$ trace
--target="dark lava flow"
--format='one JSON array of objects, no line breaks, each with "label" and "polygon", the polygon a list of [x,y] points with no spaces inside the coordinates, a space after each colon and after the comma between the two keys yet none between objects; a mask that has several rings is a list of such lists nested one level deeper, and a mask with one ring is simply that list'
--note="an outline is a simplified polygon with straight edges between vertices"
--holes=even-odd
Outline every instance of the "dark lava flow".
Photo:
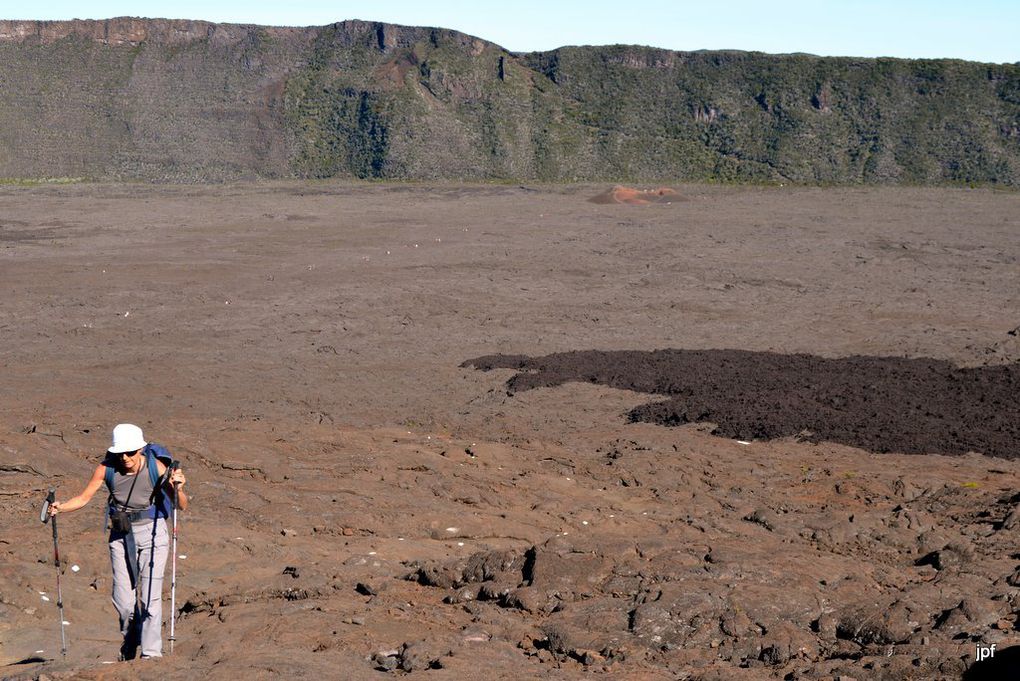
[{"label": "dark lava flow", "polygon": [[590,382],[627,390],[665,395],[668,399],[639,406],[629,413],[629,419],[671,426],[694,422],[716,423],[715,434],[738,439],[771,439],[798,435],[810,441],[831,441],[878,452],[962,454],[971,451],[1010,459],[1020,457],[1020,364],[964,368],[936,359],[856,356],[831,360],[811,355],[727,350],[660,350],[652,351],[574,351],[533,358],[521,355],[489,355],[462,363],[484,371],[506,367],[520,372],[507,381],[508,393],[540,387],[558,386],[569,381]]}]

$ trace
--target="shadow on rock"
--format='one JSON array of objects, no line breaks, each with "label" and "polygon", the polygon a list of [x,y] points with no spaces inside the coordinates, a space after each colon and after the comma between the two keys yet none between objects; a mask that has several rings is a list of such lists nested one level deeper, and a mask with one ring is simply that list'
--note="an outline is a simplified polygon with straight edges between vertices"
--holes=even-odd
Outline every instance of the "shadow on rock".
[{"label": "shadow on rock", "polygon": [[1020,364],[966,368],[935,359],[858,356],[830,359],[810,355],[728,350],[659,350],[655,351],[575,351],[533,358],[521,355],[491,355],[468,360],[461,365],[485,371],[504,367],[520,371],[507,382],[508,392],[561,385],[569,381],[595,383],[621,389],[665,395],[669,399],[640,406],[629,412],[630,420],[672,426],[695,422],[716,423],[716,435],[747,440],[798,436],[810,441],[830,441],[880,452],[959,454],[974,451],[997,457],[1017,458],[1016,442],[1020,433]]}]

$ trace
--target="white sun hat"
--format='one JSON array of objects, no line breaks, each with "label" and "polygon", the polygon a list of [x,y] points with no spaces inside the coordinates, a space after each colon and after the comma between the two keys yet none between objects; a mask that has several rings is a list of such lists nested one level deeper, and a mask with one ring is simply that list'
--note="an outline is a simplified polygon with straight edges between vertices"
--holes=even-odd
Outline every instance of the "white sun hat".
[{"label": "white sun hat", "polygon": [[131,424],[119,424],[113,429],[111,446],[107,451],[111,454],[116,454],[136,451],[145,447],[147,444],[143,437],[143,432],[138,426]]}]

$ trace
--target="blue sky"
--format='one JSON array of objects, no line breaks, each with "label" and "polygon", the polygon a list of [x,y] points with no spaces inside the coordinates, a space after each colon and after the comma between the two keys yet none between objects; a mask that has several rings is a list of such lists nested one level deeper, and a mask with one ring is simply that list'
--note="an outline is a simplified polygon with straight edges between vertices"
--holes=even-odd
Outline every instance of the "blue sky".
[{"label": "blue sky", "polygon": [[1020,62],[1020,0],[973,0],[969,2],[941,0],[759,0],[622,0],[615,2],[562,0],[489,2],[450,0],[390,0],[379,3],[312,0],[262,2],[225,0],[154,2],[143,0],[95,0],[91,2],[52,0],[38,5],[0,0],[0,19],[59,19],[131,16],[200,19],[223,22],[300,26],[322,25],[349,18],[451,28],[481,37],[514,51],[546,50],[565,45],[598,44],[641,44],[677,50],[738,49],[776,53],[805,52],[822,55],[916,57],[947,57],[990,62]]}]

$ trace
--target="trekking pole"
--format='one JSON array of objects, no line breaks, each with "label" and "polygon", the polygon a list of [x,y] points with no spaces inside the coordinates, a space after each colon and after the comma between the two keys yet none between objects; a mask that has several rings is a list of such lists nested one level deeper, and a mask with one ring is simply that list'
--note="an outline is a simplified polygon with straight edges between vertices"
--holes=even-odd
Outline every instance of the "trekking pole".
[{"label": "trekking pole", "polygon": [[[175,626],[176,614],[175,599],[176,577],[177,542],[178,530],[177,516],[178,500],[178,491],[177,484],[173,482],[172,517],[171,562],[172,566],[171,577],[171,613],[169,643],[169,653],[173,653],[175,638]],[[180,462],[176,460],[171,462],[170,475],[179,468]]]},{"label": "trekking pole", "polygon": [[66,657],[67,649],[64,620],[61,585],[60,582],[60,564],[58,544],[57,519],[56,516],[50,516],[50,508],[55,501],[55,488],[50,488],[47,496],[44,502],[40,515],[40,521],[44,524],[52,519],[52,532],[54,548],[54,562],[56,569],[57,591],[57,604],[60,621],[61,641],[61,655]]}]

